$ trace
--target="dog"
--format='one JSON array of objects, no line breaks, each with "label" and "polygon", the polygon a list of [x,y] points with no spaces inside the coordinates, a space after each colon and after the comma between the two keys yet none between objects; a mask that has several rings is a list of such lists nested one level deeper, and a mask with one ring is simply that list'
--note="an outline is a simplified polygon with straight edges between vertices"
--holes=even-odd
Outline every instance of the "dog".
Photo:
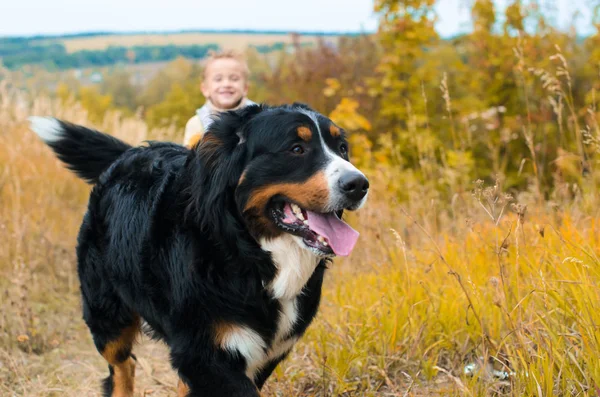
[{"label": "dog", "polygon": [[69,169],[93,186],[77,240],[77,256],[83,315],[97,349],[109,364],[109,376],[103,382],[104,396],[133,397],[135,361],[132,348],[143,324],[151,328],[152,336],[168,344],[172,367],[179,373],[178,396],[258,396],[266,380],[307,329],[318,310],[324,274],[333,257],[350,255],[359,234],[341,219],[344,210],[358,210],[367,200],[369,183],[365,175],[349,162],[346,131],[303,103],[279,106],[256,105],[221,114],[197,145],[189,148],[173,143],[152,141],[135,147],[102,132],[53,118],[30,117],[31,128]]}]

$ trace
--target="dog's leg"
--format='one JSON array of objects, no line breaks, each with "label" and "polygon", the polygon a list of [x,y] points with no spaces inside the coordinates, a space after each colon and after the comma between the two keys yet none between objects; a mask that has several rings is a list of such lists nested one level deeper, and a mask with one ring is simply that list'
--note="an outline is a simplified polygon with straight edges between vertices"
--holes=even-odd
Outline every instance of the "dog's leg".
[{"label": "dog's leg", "polygon": [[83,317],[92,335],[94,343],[98,351],[108,361],[110,374],[103,382],[104,397],[133,397],[134,393],[135,358],[132,353],[133,342],[140,331],[141,319],[137,312],[123,302],[119,294],[115,290],[116,286],[113,279],[106,274],[109,268],[102,259],[105,255],[96,242],[103,239],[94,234],[99,227],[90,223],[88,214],[82,225],[78,239],[80,243],[77,248],[78,268],[82,298]]},{"label": "dog's leg", "polygon": [[179,378],[177,387],[178,391],[178,397],[187,397],[189,393],[189,388],[185,382],[180,378]]},{"label": "dog's leg", "polygon": [[[125,328],[121,329],[117,338],[107,341],[99,350],[108,363],[110,373],[109,377],[104,380],[104,392],[106,397],[132,397],[134,396],[135,356],[131,353],[134,340],[139,331],[139,316],[131,325]],[[97,335],[93,336],[97,339]]]},{"label": "dog's leg", "polygon": [[84,317],[92,334],[96,348],[108,363],[110,374],[103,382],[103,397],[134,397],[135,357],[132,353],[133,344],[140,330],[140,319],[138,315],[125,308],[116,300],[107,301],[106,299],[99,301],[92,301],[92,306],[84,298]]},{"label": "dog's leg", "polygon": [[178,397],[260,397],[259,391],[255,384],[246,376],[241,368],[232,368],[231,363],[223,362],[219,362],[205,363],[206,357],[206,352],[200,357],[191,352],[183,352],[180,354],[171,354],[174,367],[180,373],[180,377],[178,385]]},{"label": "dog's leg", "polygon": [[110,375],[104,382],[104,389],[106,397],[132,397],[134,392],[135,361],[135,357],[131,352],[134,339],[136,334],[139,329],[139,325],[137,324],[123,330],[121,336],[117,339],[109,342],[101,352],[103,356],[109,364]]}]

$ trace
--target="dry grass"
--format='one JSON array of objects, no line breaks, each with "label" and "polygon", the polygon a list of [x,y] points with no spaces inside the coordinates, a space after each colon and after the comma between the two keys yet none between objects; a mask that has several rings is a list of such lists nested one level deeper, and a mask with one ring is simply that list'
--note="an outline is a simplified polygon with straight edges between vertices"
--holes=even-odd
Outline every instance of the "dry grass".
[{"label": "dry grass", "polygon": [[[362,236],[352,258],[336,261],[327,275],[321,311],[305,337],[269,381],[264,394],[276,396],[376,396],[461,395],[595,395],[600,381],[599,340],[600,308],[600,218],[597,204],[591,214],[574,205],[555,208],[512,206],[500,188],[476,186],[474,195],[458,196],[451,207],[427,201],[412,190],[405,208],[389,198],[389,183],[404,183],[391,167],[381,166],[367,170],[373,186],[368,206],[349,219]],[[89,187],[65,170],[43,144],[27,129],[27,115],[52,115],[89,125],[84,111],[76,106],[64,108],[46,99],[37,99],[32,106],[19,106],[18,93],[0,92],[0,241],[0,314],[0,394],[13,396],[98,396],[98,381],[108,373],[101,357],[97,354],[81,318],[74,255],[75,236],[84,211]],[[139,359],[136,395],[174,396],[176,378],[167,364],[164,346],[147,341],[135,350]],[[143,121],[110,116],[99,127],[136,143],[149,136],[169,136],[162,132],[148,131]],[[501,381],[484,371],[469,377],[463,374],[464,366],[481,358],[492,361],[494,367],[515,374]]]},{"label": "dry grass", "polygon": [[[193,45],[216,44],[223,48],[228,48],[238,50],[243,50],[252,45],[266,45],[273,44],[278,42],[291,43],[292,39],[290,35],[278,34],[243,34],[233,33],[229,34],[223,33],[178,33],[174,34],[150,34],[128,35],[119,35],[73,38],[65,39],[61,41],[65,48],[70,53],[82,50],[103,50],[111,46],[120,46],[131,47],[136,46],[175,45]],[[317,40],[315,36],[300,36],[299,41],[302,43],[313,43]],[[328,40],[335,40],[335,37],[324,37]]]}]

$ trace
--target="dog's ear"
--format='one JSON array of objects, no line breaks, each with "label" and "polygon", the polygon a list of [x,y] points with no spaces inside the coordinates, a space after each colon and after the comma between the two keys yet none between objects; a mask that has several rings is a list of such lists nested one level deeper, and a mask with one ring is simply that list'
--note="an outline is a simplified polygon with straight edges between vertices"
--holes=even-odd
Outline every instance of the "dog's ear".
[{"label": "dog's ear", "polygon": [[222,141],[234,145],[239,144],[244,142],[246,138],[243,134],[245,133],[244,128],[249,121],[255,116],[268,108],[266,105],[250,105],[241,109],[229,111],[218,114],[208,131],[220,137]]},{"label": "dog's ear", "polygon": [[265,105],[252,105],[241,109],[233,111],[224,112],[217,115],[202,139],[195,148],[197,154],[203,163],[210,168],[214,167],[217,161],[221,161],[223,156],[228,156],[228,153],[234,152],[237,146],[245,143],[247,136],[247,129],[245,128],[250,120],[255,116],[267,108]]},{"label": "dog's ear", "polygon": [[188,169],[191,179],[189,187],[190,202],[187,211],[201,226],[218,233],[218,228],[232,216],[231,211],[227,211],[228,206],[234,205],[233,196],[235,188],[245,166],[247,154],[247,148],[245,144],[249,131],[248,124],[254,117],[269,108],[264,105],[251,105],[239,110],[224,112],[217,116],[201,140],[194,148],[194,157],[190,160]]},{"label": "dog's ear", "polygon": [[310,106],[304,103],[300,102],[295,102],[291,104],[290,108],[303,109],[309,111],[314,111]]}]

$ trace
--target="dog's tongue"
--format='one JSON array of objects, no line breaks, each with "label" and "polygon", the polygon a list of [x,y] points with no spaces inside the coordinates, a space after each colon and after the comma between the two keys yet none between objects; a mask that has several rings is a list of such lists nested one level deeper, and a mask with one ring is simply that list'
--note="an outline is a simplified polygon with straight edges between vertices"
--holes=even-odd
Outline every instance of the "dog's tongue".
[{"label": "dog's tongue", "polygon": [[346,256],[350,254],[354,247],[359,235],[359,233],[337,217],[334,213],[326,214],[321,214],[310,211],[307,211],[308,219],[308,223],[311,230],[326,238],[330,246],[336,255],[341,256]]}]

